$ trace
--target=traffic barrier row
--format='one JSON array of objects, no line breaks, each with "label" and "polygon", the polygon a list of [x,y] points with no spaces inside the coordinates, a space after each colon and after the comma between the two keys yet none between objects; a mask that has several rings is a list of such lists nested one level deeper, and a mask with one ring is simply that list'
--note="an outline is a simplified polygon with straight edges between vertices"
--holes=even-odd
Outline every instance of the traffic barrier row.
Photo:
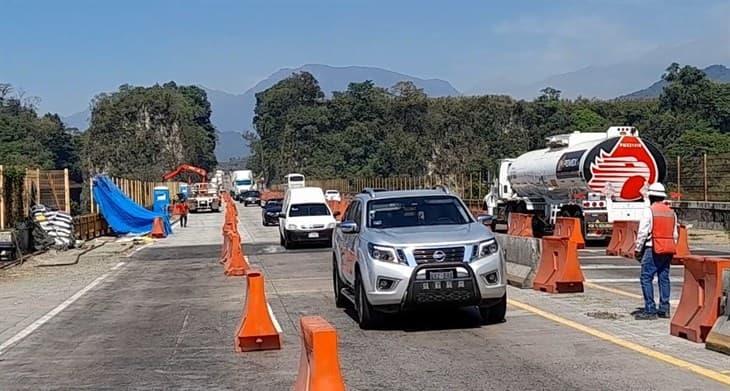
[{"label": "traffic barrier row", "polygon": [[730,273],[730,259],[722,259],[710,257],[690,256],[684,258],[684,281],[680,301],[671,320],[670,329],[670,334],[696,342],[704,342],[721,313],[724,289],[723,282],[723,273]]},{"label": "traffic barrier row", "polygon": [[[224,224],[222,228],[224,241],[220,257],[226,265],[226,275],[246,275],[246,292],[241,320],[234,337],[234,349],[239,352],[280,349],[282,345],[282,330],[271,310],[266,297],[264,276],[261,270],[251,268],[242,253],[240,235],[238,231],[238,216],[237,207],[230,194],[224,194],[225,210]],[[336,332],[334,328],[321,317],[302,317],[300,322],[301,330],[302,352],[298,377],[294,386],[294,390],[344,390],[345,386],[340,371]]]},{"label": "traffic barrier row", "polygon": [[585,248],[585,240],[583,234],[582,224],[580,218],[568,217],[558,217],[557,216],[553,234],[554,236],[565,237],[574,242],[579,249]]},{"label": "traffic barrier row", "polygon": [[614,221],[611,239],[606,250],[606,255],[621,256],[629,258],[634,258],[635,241],[636,242],[638,231],[638,221]]},{"label": "traffic barrier row", "polygon": [[679,264],[683,264],[684,258],[691,256],[688,240],[688,228],[684,225],[680,225],[678,229],[678,240],[676,248],[676,252],[672,260],[672,264],[678,265]]},{"label": "traffic barrier row", "polygon": [[517,213],[510,213],[508,216],[508,229],[507,234],[510,235],[526,237],[533,237],[533,214]]}]

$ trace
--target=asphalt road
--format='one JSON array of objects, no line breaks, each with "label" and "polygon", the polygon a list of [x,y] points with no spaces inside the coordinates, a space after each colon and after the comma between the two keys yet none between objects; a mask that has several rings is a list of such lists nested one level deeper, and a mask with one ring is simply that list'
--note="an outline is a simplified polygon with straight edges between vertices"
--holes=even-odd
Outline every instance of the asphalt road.
[{"label": "asphalt road", "polygon": [[[188,228],[157,244],[137,252],[121,266],[107,272],[104,279],[28,335],[0,353],[0,389],[200,389],[289,390],[298,370],[300,347],[297,322],[302,315],[321,315],[337,328],[342,374],[351,390],[580,390],[585,389],[618,390],[721,390],[727,386],[667,362],[642,354],[530,311],[510,305],[506,323],[481,327],[477,311],[471,309],[413,313],[391,318],[387,328],[367,332],[357,328],[352,311],[335,308],[331,286],[331,250],[324,248],[308,248],[286,251],[278,245],[277,227],[261,227],[259,208],[239,208],[245,250],[250,262],[264,271],[268,300],[283,330],[283,349],[263,352],[234,353],[233,339],[243,308],[245,278],[225,277],[219,263],[221,214],[192,214]],[[587,281],[629,294],[639,294],[637,263],[622,258],[601,256],[601,249],[593,248],[580,251]],[[510,297],[534,300],[542,311],[556,311],[573,298],[604,300],[606,306],[625,308],[631,305],[632,297],[599,290],[584,296],[554,296],[510,288]],[[716,361],[730,369],[726,356],[716,355]],[[676,339],[680,351],[688,349],[690,343]],[[680,282],[674,282],[673,297],[678,297]],[[681,269],[675,269],[672,277],[681,280]],[[564,311],[559,316],[582,318]]]}]

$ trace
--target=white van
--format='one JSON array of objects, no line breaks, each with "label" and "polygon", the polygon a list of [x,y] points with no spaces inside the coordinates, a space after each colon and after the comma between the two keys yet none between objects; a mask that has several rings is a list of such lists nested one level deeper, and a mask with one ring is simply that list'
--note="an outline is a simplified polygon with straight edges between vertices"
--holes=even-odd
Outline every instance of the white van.
[{"label": "white van", "polygon": [[285,176],[287,185],[287,189],[300,188],[304,188],[305,186],[305,178],[302,174],[292,173]]},{"label": "white van", "polygon": [[280,243],[287,249],[296,243],[313,242],[331,244],[332,232],[336,225],[335,217],[326,202],[324,194],[321,188],[313,187],[304,187],[302,188],[291,188],[287,190],[283,203],[279,219]]}]

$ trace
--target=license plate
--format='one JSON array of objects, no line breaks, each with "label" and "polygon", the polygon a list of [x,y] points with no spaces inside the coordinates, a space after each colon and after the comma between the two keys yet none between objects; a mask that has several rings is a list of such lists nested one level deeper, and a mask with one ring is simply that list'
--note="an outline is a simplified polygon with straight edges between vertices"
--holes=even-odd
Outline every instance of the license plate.
[{"label": "license plate", "polygon": [[319,238],[319,233],[315,232],[312,232],[308,234],[308,238]]},{"label": "license plate", "polygon": [[431,271],[429,274],[429,279],[432,280],[449,280],[453,279],[453,271]]}]

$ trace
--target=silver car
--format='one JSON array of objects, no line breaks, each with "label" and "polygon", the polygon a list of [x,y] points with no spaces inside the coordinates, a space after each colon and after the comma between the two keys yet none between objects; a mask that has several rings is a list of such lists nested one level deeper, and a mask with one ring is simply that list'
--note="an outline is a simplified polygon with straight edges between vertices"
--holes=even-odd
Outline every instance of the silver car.
[{"label": "silver car", "polygon": [[458,197],[441,188],[436,190],[387,191],[366,189],[352,200],[335,232],[333,240],[333,281],[336,305],[342,308],[352,303],[356,310],[360,328],[375,327],[382,322],[384,313],[394,313],[416,307],[433,306],[478,306],[484,323],[496,323],[504,320],[506,309],[506,284],[505,263],[498,245],[492,233],[485,225],[489,223],[487,216],[475,219]]}]

